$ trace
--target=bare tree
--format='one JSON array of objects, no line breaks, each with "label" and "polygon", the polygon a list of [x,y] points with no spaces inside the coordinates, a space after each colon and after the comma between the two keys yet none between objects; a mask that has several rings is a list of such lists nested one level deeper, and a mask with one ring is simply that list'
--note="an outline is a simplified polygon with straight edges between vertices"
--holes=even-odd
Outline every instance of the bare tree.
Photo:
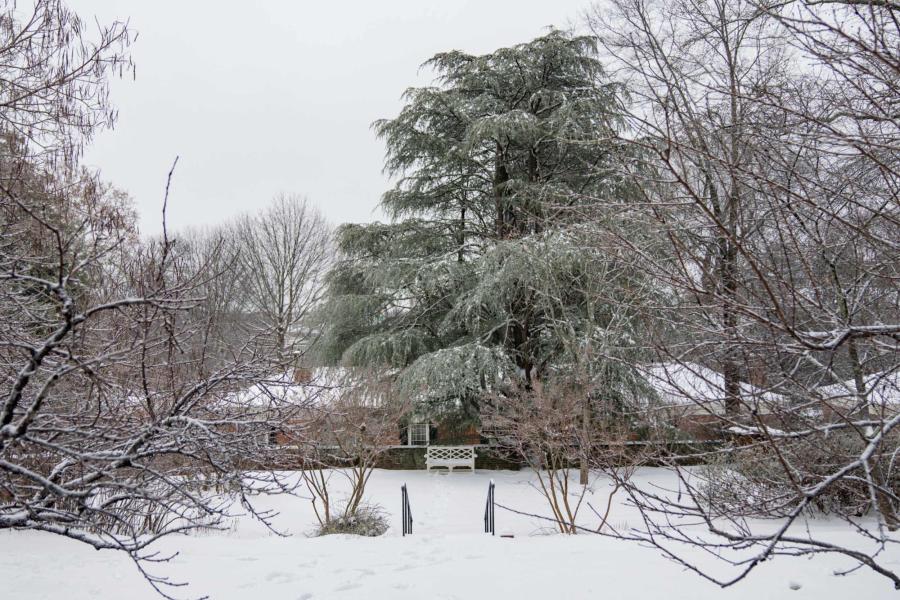
[{"label": "bare tree", "polygon": [[0,130],[5,138],[25,141],[31,158],[74,166],[84,142],[99,129],[114,124],[116,113],[108,99],[108,75],[130,72],[133,66],[127,52],[133,35],[123,21],[99,27],[95,35],[90,36],[87,25],[60,0],[36,0],[28,6],[9,0],[3,0],[0,5]]},{"label": "bare tree", "polygon": [[[239,242],[229,226],[220,225],[199,230],[186,230],[177,233],[172,243],[172,253],[180,271],[194,274],[198,301],[193,311],[197,318],[205,321],[203,332],[190,342],[214,356],[226,355],[229,348],[238,347],[249,339],[259,335],[258,327],[254,327],[252,316],[246,312],[247,305],[244,298],[243,273]],[[273,368],[279,370],[283,367],[273,364]]]},{"label": "bare tree", "polygon": [[295,351],[308,346],[311,341],[309,326],[304,324],[323,293],[324,276],[328,268],[331,254],[330,229],[322,215],[304,199],[294,196],[280,195],[268,207],[255,214],[240,218],[235,227],[240,253],[241,277],[246,297],[245,311],[256,314],[263,329],[272,339],[271,347],[280,358],[290,358]]},{"label": "bare tree", "polygon": [[[630,452],[626,443],[631,432],[621,414],[612,414],[604,398],[582,384],[563,379],[547,384],[537,383],[529,390],[520,389],[495,396],[484,416],[495,435],[499,451],[525,461],[537,478],[536,488],[545,499],[552,515],[550,519],[561,534],[573,534],[586,530],[577,521],[591,484],[582,477],[577,484],[573,479],[573,471],[577,469],[583,474],[594,468],[611,477],[613,488],[610,492],[605,512],[601,517],[600,530],[607,524],[614,495],[624,488],[643,456],[640,452]],[[585,411],[592,416],[586,425],[584,418]]]},{"label": "bare tree", "polygon": [[[207,274],[182,270],[167,239],[136,246],[127,230],[111,227],[97,202],[79,202],[60,224],[41,216],[41,206],[10,192],[0,204],[5,213],[21,212],[8,223],[34,222],[52,242],[38,255],[17,253],[16,228],[2,230],[5,243],[0,249],[0,305],[4,314],[0,350],[2,402],[0,406],[0,528],[34,529],[55,533],[99,547],[128,551],[157,590],[169,581],[145,571],[143,560],[161,560],[153,551],[143,551],[159,537],[200,527],[222,527],[241,505],[269,525],[270,513],[255,511],[249,498],[260,491],[288,490],[274,474],[247,472],[248,458],[257,455],[260,437],[289,417],[294,407],[242,400],[241,390],[270,378],[273,363],[254,349],[253,339],[225,351],[196,344],[208,322],[208,313],[197,312],[196,281]],[[203,486],[214,482],[217,493]]]},{"label": "bare tree", "polygon": [[289,491],[290,487],[253,461],[269,431],[291,417],[296,407],[267,395],[250,400],[246,392],[270,380],[270,387],[283,385],[278,368],[253,336],[240,340],[209,336],[210,331],[222,331],[229,311],[206,300],[228,271],[199,253],[192,254],[165,234],[159,240],[139,241],[128,197],[78,167],[79,151],[99,128],[111,126],[116,116],[107,99],[108,76],[129,69],[129,31],[121,22],[100,29],[92,41],[84,24],[62,2],[37,0],[30,11],[7,1],[0,6],[0,139],[0,425],[0,528],[39,530],[75,539],[99,549],[117,549],[128,553],[154,587],[163,593],[172,582],[147,570],[147,564],[168,560],[148,547],[170,533],[225,526],[237,511],[248,511],[270,526],[272,513],[253,509],[252,495],[267,491]]},{"label": "bare tree", "polygon": [[530,392],[498,397],[488,418],[497,432],[500,447],[514,456],[524,458],[537,479],[536,487],[547,502],[552,514],[552,519],[561,534],[573,534],[578,532],[576,520],[588,489],[587,483],[574,484],[571,480],[571,471],[581,463],[591,447],[593,440],[584,438],[591,433],[579,424],[581,398],[575,393],[559,393],[559,389],[545,392],[542,384],[538,384]]},{"label": "bare tree", "polygon": [[[335,517],[334,491],[331,487],[331,477],[336,473],[348,481],[350,492],[341,509],[341,516],[352,517],[363,504],[367,484],[372,473],[385,453],[398,443],[399,424],[410,409],[409,400],[394,392],[392,383],[387,374],[374,371],[343,372],[325,369],[319,382],[314,380],[311,384],[323,390],[316,407],[309,412],[304,428],[307,433],[304,439],[306,445],[304,479],[315,507],[318,501],[324,512],[317,514],[322,525],[327,525],[329,518]],[[326,472],[327,467],[336,470]]]},{"label": "bare tree", "polygon": [[[726,587],[740,580],[771,556],[839,553],[899,584],[897,573],[879,559],[882,551],[897,542],[898,479],[894,465],[899,417],[890,405],[898,369],[898,196],[896,99],[898,31],[896,4],[872,2],[791,2],[785,3],[616,0],[594,11],[589,19],[618,77],[631,92],[629,143],[641,159],[622,165],[623,176],[631,178],[641,198],[635,206],[605,206],[633,223],[619,228],[617,236],[670,299],[658,310],[651,347],[664,360],[683,365],[694,360],[723,375],[716,399],[722,409],[710,412],[722,436],[737,435],[738,448],[729,448],[723,475],[712,455],[709,477],[693,477],[675,463],[679,490],[626,489],[644,516],[642,539],[658,546],[672,559]],[[840,545],[794,526],[807,515],[825,509],[844,519],[860,538],[859,545]],[[712,548],[737,568],[733,576],[715,577],[692,560],[685,546]],[[778,516],[779,527],[761,532],[748,514]],[[707,410],[711,399],[688,389],[686,396]],[[651,227],[656,233],[634,244],[634,231]],[[689,530],[677,523],[689,521],[705,523],[705,531]],[[833,393],[834,384],[850,393]]]}]

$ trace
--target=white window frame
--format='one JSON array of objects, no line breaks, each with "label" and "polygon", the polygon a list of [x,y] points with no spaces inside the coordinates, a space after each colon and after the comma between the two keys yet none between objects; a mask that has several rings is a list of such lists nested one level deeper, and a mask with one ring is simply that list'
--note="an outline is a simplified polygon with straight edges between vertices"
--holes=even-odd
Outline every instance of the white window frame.
[{"label": "white window frame", "polygon": [[428,446],[430,443],[430,423],[424,422],[418,422],[416,423],[409,423],[407,430],[407,442],[409,446]]}]

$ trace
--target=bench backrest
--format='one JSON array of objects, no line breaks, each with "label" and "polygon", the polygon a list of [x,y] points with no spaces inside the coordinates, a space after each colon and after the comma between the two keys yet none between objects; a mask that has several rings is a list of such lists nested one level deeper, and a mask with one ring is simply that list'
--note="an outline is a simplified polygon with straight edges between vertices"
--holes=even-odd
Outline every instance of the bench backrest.
[{"label": "bench backrest", "polygon": [[470,460],[475,457],[475,449],[471,446],[428,446],[426,452],[426,458],[434,460]]}]

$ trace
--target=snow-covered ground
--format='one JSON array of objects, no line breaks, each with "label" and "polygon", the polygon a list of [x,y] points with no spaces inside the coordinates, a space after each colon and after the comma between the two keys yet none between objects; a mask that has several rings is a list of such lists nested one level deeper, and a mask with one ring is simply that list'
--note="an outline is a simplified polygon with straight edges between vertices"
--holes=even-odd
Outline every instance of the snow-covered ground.
[{"label": "snow-covered ground", "polygon": [[[761,566],[748,580],[724,591],[666,560],[654,549],[592,535],[562,536],[549,533],[548,523],[496,509],[497,533],[515,534],[513,540],[482,534],[484,505],[489,479],[495,479],[497,502],[528,512],[548,514],[528,472],[460,472],[449,475],[419,471],[376,471],[369,483],[368,498],[382,505],[391,516],[393,528],[380,539],[348,536],[306,537],[315,520],[307,500],[283,496],[262,499],[259,503],[282,511],[276,525],[296,535],[280,538],[250,519],[238,519],[232,531],[170,538],[159,545],[161,551],[180,551],[172,561],[153,570],[191,584],[174,592],[178,597],[192,598],[207,595],[215,599],[303,600],[328,598],[389,599],[507,598],[553,600],[558,598],[657,599],[696,599],[701,598],[761,600],[775,598],[834,600],[890,598],[895,596],[887,581],[864,570],[836,578],[832,572],[848,566],[848,561],[831,555],[807,559],[779,559]],[[98,552],[77,543],[37,532],[0,532],[0,598],[7,600],[57,599],[76,600],[137,600],[158,598],[127,557],[111,552]],[[407,482],[414,522],[414,536],[400,536],[400,485]],[[842,523],[815,519],[810,526],[834,539],[854,539]],[[636,515],[620,501],[612,508],[611,523],[618,528],[637,524]],[[666,485],[672,477],[659,469],[644,469],[636,475],[645,482]],[[605,506],[606,482],[596,481],[592,503]],[[885,562],[900,568],[900,553],[892,548]],[[585,509],[586,526],[597,520]]]}]

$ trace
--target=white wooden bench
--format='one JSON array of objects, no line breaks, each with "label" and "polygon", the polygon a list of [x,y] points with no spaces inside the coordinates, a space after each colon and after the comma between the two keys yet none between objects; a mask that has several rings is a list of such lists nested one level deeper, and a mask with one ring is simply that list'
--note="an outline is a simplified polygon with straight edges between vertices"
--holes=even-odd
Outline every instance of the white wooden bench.
[{"label": "white wooden bench", "polygon": [[432,446],[427,446],[425,457],[426,467],[429,471],[435,467],[446,467],[451,473],[455,467],[462,467],[471,469],[473,473],[475,469],[475,446]]}]

